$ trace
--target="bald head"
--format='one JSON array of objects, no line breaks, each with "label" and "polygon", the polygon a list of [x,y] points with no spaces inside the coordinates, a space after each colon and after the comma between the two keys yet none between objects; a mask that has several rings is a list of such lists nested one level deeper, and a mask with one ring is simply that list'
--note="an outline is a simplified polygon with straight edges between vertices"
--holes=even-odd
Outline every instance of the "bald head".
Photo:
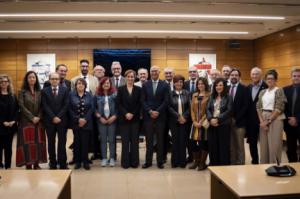
[{"label": "bald head", "polygon": [[167,82],[172,82],[174,76],[174,72],[173,68],[168,67],[164,69],[164,74],[165,80],[169,81]]},{"label": "bald head", "polygon": [[104,67],[100,65],[96,65],[93,70],[93,73],[96,78],[100,79],[105,76],[105,68]]},{"label": "bald head", "polygon": [[261,81],[262,77],[262,70],[260,68],[256,67],[255,67],[251,69],[250,76],[253,84],[257,84]]}]

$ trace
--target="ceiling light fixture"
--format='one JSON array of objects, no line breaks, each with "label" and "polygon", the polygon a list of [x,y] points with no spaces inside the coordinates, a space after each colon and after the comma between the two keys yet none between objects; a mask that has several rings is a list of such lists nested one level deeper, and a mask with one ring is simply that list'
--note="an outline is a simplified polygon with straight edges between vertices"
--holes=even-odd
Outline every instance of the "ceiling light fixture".
[{"label": "ceiling light fixture", "polygon": [[178,30],[0,30],[0,33],[4,34],[5,33],[15,34],[22,33],[55,33],[104,33],[135,33],[139,34],[146,33],[161,34],[165,33],[172,34],[231,34],[244,35],[249,34],[249,32],[237,31],[198,31]]},{"label": "ceiling light fixture", "polygon": [[216,15],[194,14],[172,14],[150,13],[149,14],[143,13],[13,13],[1,13],[0,18],[28,18],[26,17],[32,18],[55,17],[62,17],[66,18],[73,17],[98,17],[103,18],[116,17],[121,19],[124,18],[131,18],[135,17],[147,19],[148,18],[158,18],[181,19],[228,19],[251,20],[284,20],[285,18],[286,17],[278,16],[262,16],[240,15]]}]

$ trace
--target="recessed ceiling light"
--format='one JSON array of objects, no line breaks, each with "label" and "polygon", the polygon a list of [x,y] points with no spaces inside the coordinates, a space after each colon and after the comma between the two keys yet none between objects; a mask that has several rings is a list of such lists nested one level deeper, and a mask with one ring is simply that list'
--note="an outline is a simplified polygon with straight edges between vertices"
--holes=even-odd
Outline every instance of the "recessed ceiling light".
[{"label": "recessed ceiling light", "polygon": [[120,19],[120,20],[126,18],[132,18],[137,17],[135,18],[149,19],[154,18],[175,19],[233,19],[238,20],[236,19],[243,20],[284,20],[285,18],[286,17],[278,16],[262,16],[240,15],[216,15],[194,14],[184,14],[176,13],[172,14],[156,13],[104,13],[2,13],[1,15],[0,13],[0,18],[32,18],[55,17],[61,17],[65,18],[76,17],[96,17],[103,18],[116,17]]},{"label": "recessed ceiling light", "polygon": [[190,30],[0,30],[0,33],[8,33],[12,34],[17,33],[55,33],[104,33],[135,33],[140,34],[145,33],[162,34],[160,33],[177,34],[231,34],[244,35],[249,34],[249,32],[237,31],[200,31],[194,30],[196,31]]}]

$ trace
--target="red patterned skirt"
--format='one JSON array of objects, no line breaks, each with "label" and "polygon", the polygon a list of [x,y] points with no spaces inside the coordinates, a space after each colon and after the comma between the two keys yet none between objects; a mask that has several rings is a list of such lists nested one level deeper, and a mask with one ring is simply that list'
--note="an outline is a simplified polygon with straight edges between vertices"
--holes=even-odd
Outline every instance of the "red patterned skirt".
[{"label": "red patterned skirt", "polygon": [[26,125],[20,126],[18,133],[17,140],[16,162],[16,166],[20,167],[29,164],[42,163],[46,163],[47,161],[46,143],[45,130],[40,126],[38,125],[28,124]]}]

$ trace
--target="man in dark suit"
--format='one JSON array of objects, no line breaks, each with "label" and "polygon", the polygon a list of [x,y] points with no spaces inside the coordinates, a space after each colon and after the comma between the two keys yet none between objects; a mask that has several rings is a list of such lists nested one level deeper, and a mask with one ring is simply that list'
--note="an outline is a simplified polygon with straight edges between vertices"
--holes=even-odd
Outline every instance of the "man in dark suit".
[{"label": "man in dark suit", "polygon": [[[192,95],[197,89],[197,85],[196,85],[198,78],[198,74],[197,69],[195,66],[191,66],[190,68],[189,66],[189,80],[185,81],[183,87],[185,90],[189,91],[190,95],[191,98],[192,96]],[[187,140],[187,146],[188,156],[186,161],[187,163],[191,163],[193,160],[191,146],[192,141],[191,140],[189,135],[190,133],[190,129],[192,125],[192,121],[190,117],[188,121],[188,126],[190,127],[188,131],[188,135],[186,136]]]},{"label": "man in dark suit", "polygon": [[246,118],[247,110],[249,102],[248,97],[247,87],[240,83],[241,72],[235,68],[230,71],[230,81],[231,85],[229,93],[233,100],[232,113],[232,120],[231,143],[230,152],[231,160],[231,164],[236,165],[236,164],[240,165],[245,164],[245,155],[244,140],[246,132]]},{"label": "man in dark suit", "polygon": [[125,85],[126,81],[124,77],[121,75],[122,71],[122,68],[120,62],[116,61],[113,61],[111,67],[111,71],[113,75],[114,76],[110,78],[112,82],[112,85],[117,88],[121,86]]},{"label": "man in dark suit", "polygon": [[[68,69],[66,65],[64,64],[58,64],[56,67],[56,73],[60,74],[59,75],[60,80],[59,81],[60,86],[63,86],[67,88],[69,92],[70,90],[71,92],[71,82],[68,80],[66,78],[65,80]],[[49,80],[44,83],[44,88],[50,86],[51,86],[50,82]]]},{"label": "man in dark suit", "polygon": [[168,85],[165,81],[159,80],[159,76],[160,70],[158,66],[151,66],[150,73],[151,79],[144,84],[142,89],[143,101],[144,121],[146,138],[146,162],[143,166],[143,168],[147,168],[152,166],[153,152],[153,138],[156,134],[157,142],[157,165],[160,169],[164,168],[163,163],[163,157],[164,147],[163,143],[164,139],[164,129],[166,121],[166,112],[168,101],[169,94],[170,90]]},{"label": "man in dark suit", "polygon": [[286,118],[284,122],[284,129],[286,134],[287,144],[287,154],[289,162],[296,162],[300,161],[299,155],[297,153],[297,140],[300,144],[300,123],[299,125],[300,119],[300,68],[294,68],[291,72],[292,85],[286,86],[288,87],[284,87],[284,92],[287,99],[287,102],[285,108],[285,114]]},{"label": "man in dark suit", "polygon": [[259,67],[255,67],[251,69],[250,78],[251,76],[252,83],[248,85],[247,90],[248,88],[249,107],[248,105],[247,115],[246,119],[247,119],[246,133],[247,141],[249,145],[250,153],[252,159],[251,163],[254,164],[258,164],[259,162],[259,158],[257,144],[258,143],[259,129],[260,129],[259,124],[260,124],[257,112],[256,106],[258,99],[259,94],[262,90],[267,88],[267,87],[266,83],[262,80],[262,71]]},{"label": "man in dark suit", "polygon": [[[68,120],[67,116],[69,93],[67,88],[63,86],[59,85],[59,73],[52,73],[49,77],[51,86],[44,88],[42,94],[42,102],[44,114],[44,124],[46,129],[48,144],[48,150],[50,162],[49,165],[50,169],[56,169],[58,163],[61,169],[67,169],[67,164],[66,147],[65,149],[66,143],[66,137]],[[56,132],[58,135],[58,153],[56,159],[56,153],[55,144]]]}]

